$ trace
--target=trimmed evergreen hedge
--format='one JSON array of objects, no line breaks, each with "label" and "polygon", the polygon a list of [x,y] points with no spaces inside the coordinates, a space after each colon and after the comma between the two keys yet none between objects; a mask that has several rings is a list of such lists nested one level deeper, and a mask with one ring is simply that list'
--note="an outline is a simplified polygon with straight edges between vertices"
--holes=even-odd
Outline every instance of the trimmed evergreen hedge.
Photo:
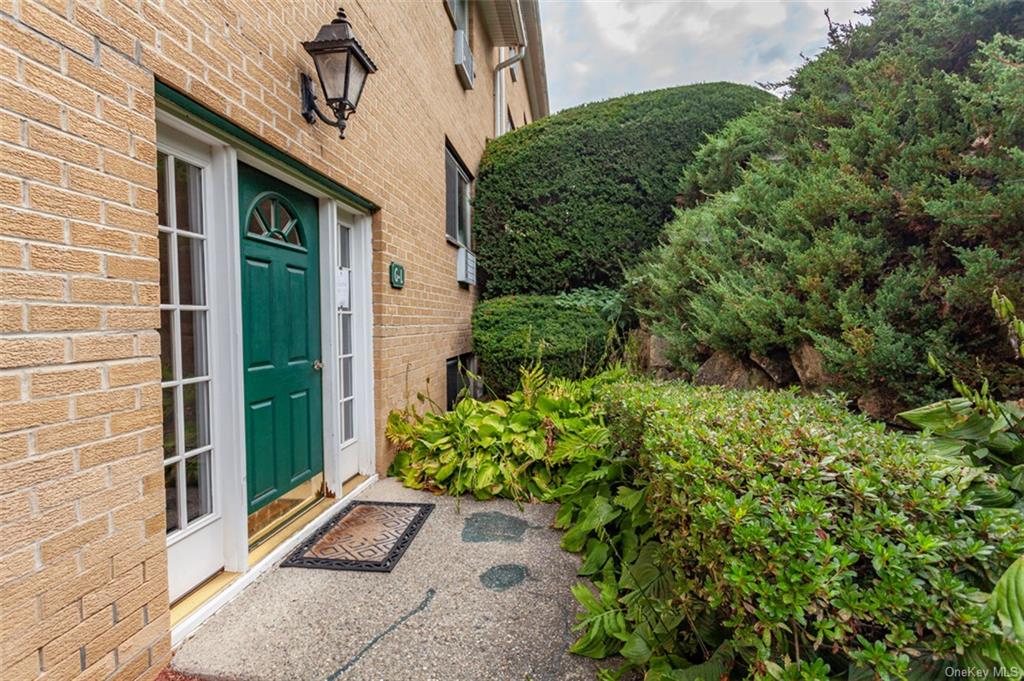
[{"label": "trimmed evergreen hedge", "polygon": [[472,321],[474,350],[484,382],[489,389],[501,397],[515,389],[519,381],[519,367],[540,363],[549,375],[566,378],[581,378],[600,366],[610,325],[596,310],[569,303],[552,296],[523,295],[502,297],[481,302],[475,309]]},{"label": "trimmed evergreen hedge", "polygon": [[489,144],[482,161],[474,204],[475,238],[485,297],[522,293],[555,293],[573,288],[621,284],[623,267],[632,265],[640,252],[656,243],[665,221],[670,217],[682,170],[708,136],[736,117],[775,98],[752,87],[729,83],[706,83],[636,94],[566,110],[503,136]]}]

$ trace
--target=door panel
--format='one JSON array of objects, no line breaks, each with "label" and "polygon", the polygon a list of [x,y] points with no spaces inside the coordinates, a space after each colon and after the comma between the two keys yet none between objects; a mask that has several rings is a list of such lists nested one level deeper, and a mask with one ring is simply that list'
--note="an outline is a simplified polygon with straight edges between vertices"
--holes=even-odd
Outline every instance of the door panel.
[{"label": "door panel", "polygon": [[[246,321],[244,331],[247,354],[246,370],[263,366],[272,367],[272,352],[271,345],[273,337],[271,325],[270,306],[260,306],[249,310],[249,314],[244,316]],[[247,259],[244,264],[246,282],[252,299],[259,300],[271,300],[271,267],[269,262]]]},{"label": "door panel", "polygon": [[309,443],[312,428],[310,406],[309,392],[304,390],[292,394],[289,405],[291,411],[290,416],[293,427],[291,434],[291,441],[292,463],[290,471],[291,487],[308,478],[313,466]]},{"label": "door panel", "polygon": [[214,439],[220,407],[212,402],[212,386],[222,379],[212,365],[211,318],[220,311],[210,305],[210,242],[220,236],[221,225],[211,223],[211,202],[221,198],[207,193],[209,172],[204,163],[208,149],[189,150],[190,161],[178,156],[179,150],[168,146],[161,130],[157,163],[158,232],[160,264],[161,376],[163,423],[163,471],[167,549],[168,598],[173,603],[224,566],[224,522],[221,516],[221,479],[216,470],[224,453],[223,441]]},{"label": "door panel", "polygon": [[264,465],[256,465],[256,462],[273,461],[275,445],[275,418],[274,399],[249,404],[246,412],[247,432],[247,474],[250,504],[271,500],[276,487],[276,473],[273,467]]},{"label": "door panel", "polygon": [[366,340],[369,335],[369,310],[371,283],[368,254],[369,243],[368,236],[357,229],[348,217],[339,214],[336,238],[336,264],[340,269],[335,276],[347,282],[347,300],[338,301],[335,323],[337,343],[336,367],[338,435],[341,452],[339,474],[343,481],[359,473],[361,459],[372,459],[372,439],[366,425],[370,418],[367,411],[372,408],[372,396],[368,388],[370,377],[368,362],[370,347]]},{"label": "door panel", "polygon": [[248,513],[253,513],[323,470],[322,377],[315,364],[320,358],[318,203],[315,198],[245,164],[239,163],[239,192],[241,223],[243,332],[246,414],[246,441],[248,480]]},{"label": "door panel", "polygon": [[[287,302],[289,309],[300,309],[309,295],[307,271],[290,266],[285,270],[286,280]],[[310,340],[308,336],[308,329],[302,325],[290,326],[287,337],[289,342],[288,353],[288,362],[293,363],[308,360],[310,356]]]}]

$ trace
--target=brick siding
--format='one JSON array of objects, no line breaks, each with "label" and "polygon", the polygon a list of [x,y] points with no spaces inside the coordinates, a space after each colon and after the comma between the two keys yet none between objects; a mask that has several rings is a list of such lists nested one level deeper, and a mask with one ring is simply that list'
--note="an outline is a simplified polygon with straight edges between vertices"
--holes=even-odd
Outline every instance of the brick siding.
[{"label": "brick siding", "polygon": [[[336,10],[329,2],[183,2],[179,0],[0,0],[0,491],[0,676],[6,681],[26,679],[152,679],[170,656],[162,455],[154,76],[282,150],[382,206],[373,219],[374,336],[378,470],[388,463],[382,427],[388,410],[403,405],[419,390],[444,399],[444,359],[469,350],[469,316],[476,293],[455,284],[455,251],[444,239],[444,148],[446,136],[474,171],[487,137],[493,135],[493,69],[497,55],[479,21],[472,22],[477,88],[463,92],[452,67],[451,28],[441,0],[412,2],[353,0],[345,5],[363,45],[381,68],[370,80],[344,142],[326,125],[308,126],[298,114],[298,73],[313,69],[301,47]],[[530,113],[522,77],[507,87],[517,126]],[[394,259],[406,266],[406,287],[398,292],[387,287],[387,264]]]}]

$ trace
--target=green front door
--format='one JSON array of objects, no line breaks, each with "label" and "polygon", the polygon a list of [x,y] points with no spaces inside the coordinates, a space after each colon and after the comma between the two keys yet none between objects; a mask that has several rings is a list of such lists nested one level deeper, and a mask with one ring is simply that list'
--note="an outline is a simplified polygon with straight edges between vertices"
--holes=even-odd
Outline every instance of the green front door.
[{"label": "green front door", "polygon": [[318,203],[315,198],[240,162],[238,176],[241,224],[243,351],[245,394],[248,508],[250,514],[323,471],[321,348],[320,337],[318,227]]}]

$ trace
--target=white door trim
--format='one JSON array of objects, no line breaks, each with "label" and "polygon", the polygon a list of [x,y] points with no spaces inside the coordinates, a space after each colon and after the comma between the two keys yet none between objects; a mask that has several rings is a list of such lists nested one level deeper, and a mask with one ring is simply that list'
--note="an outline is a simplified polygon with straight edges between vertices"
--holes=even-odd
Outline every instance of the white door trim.
[{"label": "white door trim", "polygon": [[225,538],[225,570],[232,572],[245,572],[248,568],[247,474],[245,443],[244,379],[241,292],[241,266],[236,151],[228,145],[221,144],[214,148],[214,165],[219,183],[216,190],[227,200],[222,201],[218,218],[227,236],[211,259],[222,279],[214,289],[225,313],[219,321],[221,334],[216,343],[215,361],[219,362],[229,377],[215,394],[224,406],[224,435],[230,438],[230,455],[222,458],[224,479],[230,482],[222,486],[223,512],[226,527]]},{"label": "white door trim", "polygon": [[336,302],[333,280],[337,259],[337,213],[334,200],[321,198],[319,206],[320,269],[321,291],[321,340],[323,427],[324,467],[324,480],[328,491],[336,495],[341,491],[345,476],[341,473],[341,463],[338,443],[341,437],[339,420],[336,407],[339,395],[337,358]]},{"label": "white door trim", "polygon": [[357,403],[362,403],[356,420],[366,437],[359,453],[358,473],[369,476],[376,474],[376,398],[374,363],[373,270],[372,219],[369,214],[352,212],[346,205],[338,204],[338,211],[347,214],[353,228],[353,239],[354,261],[363,270],[360,278],[363,283],[356,291],[359,305],[364,312],[363,322],[358,330],[353,329],[354,349],[364,357],[359,365],[362,375],[354,374],[363,392],[361,396],[357,391]]}]

